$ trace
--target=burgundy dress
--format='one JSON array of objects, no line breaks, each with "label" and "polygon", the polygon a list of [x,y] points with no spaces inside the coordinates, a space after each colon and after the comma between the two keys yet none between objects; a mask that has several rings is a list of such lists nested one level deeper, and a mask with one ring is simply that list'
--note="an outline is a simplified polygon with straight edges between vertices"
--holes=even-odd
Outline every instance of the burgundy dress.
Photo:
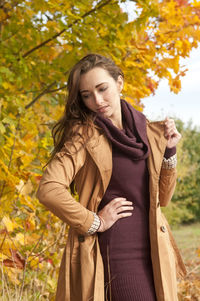
[{"label": "burgundy dress", "polygon": [[157,301],[156,297],[153,278],[152,265],[150,253],[149,222],[149,175],[147,165],[147,159],[150,150],[146,133],[146,120],[143,114],[137,111],[124,101],[122,101],[122,114],[124,130],[120,130],[114,126],[110,120],[97,115],[96,124],[103,129],[104,133],[112,143],[112,149],[113,167],[111,179],[104,196],[97,210],[101,210],[108,202],[117,197],[124,197],[133,203],[134,208],[132,216],[120,219],[109,229],[103,233],[98,232],[99,242],[104,265],[105,287],[105,300],[114,301]]}]

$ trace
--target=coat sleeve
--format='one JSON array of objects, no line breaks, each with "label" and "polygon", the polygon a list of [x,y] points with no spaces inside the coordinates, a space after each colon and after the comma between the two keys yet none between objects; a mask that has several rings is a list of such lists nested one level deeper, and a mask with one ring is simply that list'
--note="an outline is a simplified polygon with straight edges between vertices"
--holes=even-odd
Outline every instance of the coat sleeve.
[{"label": "coat sleeve", "polygon": [[160,206],[167,206],[169,203],[173,195],[175,188],[176,184],[176,180],[177,176],[176,168],[168,169],[161,168],[160,178],[159,183],[159,196]]},{"label": "coat sleeve", "polygon": [[84,164],[86,157],[86,151],[84,147],[76,153],[72,155],[66,152],[58,153],[54,158],[48,165],[41,179],[37,193],[37,197],[41,203],[45,205],[49,210],[62,220],[82,234],[86,234],[88,230],[91,226],[93,222],[94,218],[93,213],[87,209],[74,199],[69,191],[69,187],[78,172]]}]

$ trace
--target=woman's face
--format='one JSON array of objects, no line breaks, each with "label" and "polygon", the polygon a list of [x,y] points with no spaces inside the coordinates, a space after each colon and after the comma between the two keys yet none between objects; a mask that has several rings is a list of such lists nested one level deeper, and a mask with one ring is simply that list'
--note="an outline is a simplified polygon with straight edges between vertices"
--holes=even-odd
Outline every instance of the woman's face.
[{"label": "woman's face", "polygon": [[104,69],[100,67],[95,67],[86,73],[82,75],[81,74],[79,90],[83,101],[86,106],[92,111],[101,114],[105,117],[111,119],[114,123],[118,122],[119,118],[121,118],[121,110],[120,97],[120,93],[123,87],[123,79],[121,75],[116,82],[111,75]]}]

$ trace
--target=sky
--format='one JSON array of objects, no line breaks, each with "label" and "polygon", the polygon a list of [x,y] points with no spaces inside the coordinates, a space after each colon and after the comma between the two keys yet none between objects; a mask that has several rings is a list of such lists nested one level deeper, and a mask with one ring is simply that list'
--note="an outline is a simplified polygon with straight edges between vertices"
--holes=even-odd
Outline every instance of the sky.
[{"label": "sky", "polygon": [[[182,78],[181,83],[182,83],[182,87],[181,91],[177,94],[171,93],[167,80],[161,80],[158,88],[154,96],[151,96],[141,100],[145,107],[143,112],[149,120],[161,120],[168,116],[169,117],[175,117],[180,119],[187,124],[190,120],[193,123],[191,124],[200,128],[200,44],[198,49],[193,49],[190,54],[190,57],[181,60],[181,65],[185,65],[185,69],[187,68],[186,76]],[[122,9],[128,13],[129,19],[131,22],[136,16],[134,12],[135,8],[135,3],[132,1],[127,1],[121,4]]]},{"label": "sky", "polygon": [[194,126],[200,127],[200,47],[196,49],[193,49],[191,53],[189,58],[182,59],[181,63],[186,66],[188,70],[185,77],[182,78],[182,87],[181,91],[177,94],[172,93],[166,80],[162,80],[157,90],[155,95],[143,99],[142,102],[145,107],[143,113],[151,120],[160,120],[165,118],[166,116],[180,118],[183,122],[188,123],[190,120]]}]

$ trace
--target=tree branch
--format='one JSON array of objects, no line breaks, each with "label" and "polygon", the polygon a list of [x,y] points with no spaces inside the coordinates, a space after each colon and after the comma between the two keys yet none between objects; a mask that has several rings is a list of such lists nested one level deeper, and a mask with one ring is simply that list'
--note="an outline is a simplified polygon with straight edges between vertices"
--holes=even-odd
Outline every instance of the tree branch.
[{"label": "tree branch", "polygon": [[50,90],[46,93],[51,93],[59,91],[65,89],[67,86],[67,84],[59,88],[51,90]]},{"label": "tree branch", "polygon": [[[44,90],[33,99],[30,103],[25,106],[25,109],[29,109],[35,102],[43,96],[48,93],[54,92],[65,88],[65,86],[62,87],[58,89],[52,90],[51,89],[56,83],[56,81],[53,82],[47,86],[48,87]],[[22,56],[25,57],[29,55],[29,54],[33,52],[39,48],[43,46],[54,39],[65,31],[67,29],[61,31],[61,32],[54,36],[52,38],[45,41],[39,45],[30,50]],[[99,5],[96,5],[95,8],[86,13],[81,17],[84,18],[90,14],[93,13],[111,2],[113,0],[107,0],[107,1]],[[72,25],[76,24],[79,20],[77,20],[68,26],[69,29],[69,26],[72,27]],[[65,75],[69,72],[67,71],[63,74]]]},{"label": "tree branch", "polygon": [[[67,87],[67,85],[65,85],[61,87],[56,89],[50,90],[57,82],[55,81],[53,82],[47,86],[45,90],[44,90],[38,95],[28,104],[25,107],[25,109],[29,109],[29,107],[30,107],[39,99],[44,95],[49,93],[56,92],[63,89]],[[68,71],[67,71],[62,74],[67,75]]]},{"label": "tree branch", "polygon": [[52,82],[54,83],[49,84],[45,90],[44,90],[33,99],[30,103],[25,106],[25,109],[29,109],[34,103],[44,95],[48,93],[49,93],[51,87],[53,87],[56,83],[56,81]]},{"label": "tree branch", "polygon": [[[75,20],[67,26],[68,27],[64,29],[59,32],[50,38],[44,41],[38,45],[24,53],[22,56],[24,58],[26,57],[38,49],[42,47],[55,39],[61,35],[68,29],[72,27],[74,25],[80,22],[80,19],[76,19],[78,20]],[[90,15],[97,11],[111,2],[113,0],[108,0],[104,2],[102,1],[99,2],[102,4],[98,4],[92,9],[81,16],[81,19],[83,19],[89,15]],[[102,2],[104,3],[101,3]]]}]

